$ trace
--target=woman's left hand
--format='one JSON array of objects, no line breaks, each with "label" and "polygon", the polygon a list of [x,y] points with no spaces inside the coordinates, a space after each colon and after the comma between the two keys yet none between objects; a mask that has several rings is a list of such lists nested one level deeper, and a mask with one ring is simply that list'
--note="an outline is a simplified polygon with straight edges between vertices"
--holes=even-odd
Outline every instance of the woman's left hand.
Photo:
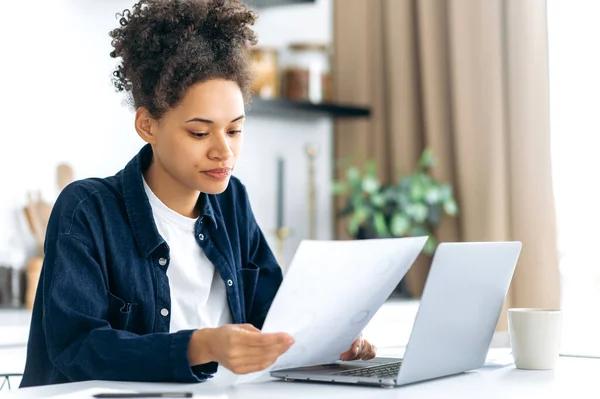
[{"label": "woman's left hand", "polygon": [[340,360],[344,361],[359,360],[370,360],[376,357],[377,348],[364,339],[361,333],[357,339],[352,343],[351,347],[348,351],[344,352],[340,355]]}]

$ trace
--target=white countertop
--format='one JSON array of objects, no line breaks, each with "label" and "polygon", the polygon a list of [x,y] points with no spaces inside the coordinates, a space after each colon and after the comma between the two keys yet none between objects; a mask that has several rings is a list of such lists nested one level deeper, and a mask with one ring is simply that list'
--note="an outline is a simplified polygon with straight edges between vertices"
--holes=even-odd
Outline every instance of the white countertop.
[{"label": "white countertop", "polygon": [[[378,347],[380,356],[393,356],[393,352],[405,346],[408,341],[418,308],[419,302],[415,300],[396,300],[387,301],[375,315],[364,331],[364,336]],[[25,352],[29,331],[31,312],[23,309],[17,310],[5,310],[0,310],[0,372],[22,372],[25,362]],[[491,347],[496,348],[508,347],[508,336],[504,331],[495,335]]]},{"label": "white countertop", "polygon": [[372,387],[346,386],[320,383],[285,382],[266,378],[258,382],[238,384],[225,384],[214,381],[198,384],[162,384],[95,381],[23,389],[9,393],[4,397],[12,399],[60,397],[56,395],[74,394],[68,398],[86,398],[103,390],[121,389],[131,391],[192,391],[197,398],[206,395],[245,399],[262,398],[408,398],[414,399],[457,398],[465,399],[524,398],[531,399],[561,397],[598,398],[597,376],[600,375],[600,360],[561,357],[556,369],[551,371],[527,371],[515,369],[513,365],[494,367],[485,367],[479,370],[458,375],[391,389]]},{"label": "white countertop", "polygon": [[31,311],[24,309],[2,309],[0,312],[0,349],[8,347],[12,347],[25,346],[27,342],[29,331],[29,326],[31,318]]},{"label": "white countertop", "polygon": [[[155,384],[124,382],[92,381],[1,392],[0,397],[15,398],[28,398],[51,397],[64,394],[76,394],[68,397],[90,397],[91,393],[111,389],[157,391],[191,391],[200,397],[207,395],[234,398],[305,398],[309,397],[348,398],[378,397],[385,398],[487,398],[541,398],[574,395],[579,398],[598,397],[597,378],[600,373],[600,360],[568,357],[561,357],[555,371],[528,371],[518,370],[510,363],[509,349],[493,349],[490,353],[490,358],[505,359],[496,365],[489,365],[481,369],[456,376],[390,389],[310,383],[284,382],[265,376],[258,382],[244,383],[235,382],[235,377],[226,371],[218,373],[215,380],[200,384]],[[396,356],[401,353],[410,333],[418,305],[417,301],[390,301],[382,307],[365,330],[365,336],[380,346],[380,356]],[[24,354],[30,315],[28,311],[0,310],[0,338],[2,363],[9,363],[9,368],[0,367],[0,372],[13,372],[24,365]],[[492,344],[496,348],[505,348],[509,342],[506,333],[497,333]]]},{"label": "white countertop", "polygon": [[29,332],[29,327],[31,316],[31,312],[24,309],[2,309],[0,312],[0,374],[9,373],[22,373],[25,366],[26,352],[26,348]]}]

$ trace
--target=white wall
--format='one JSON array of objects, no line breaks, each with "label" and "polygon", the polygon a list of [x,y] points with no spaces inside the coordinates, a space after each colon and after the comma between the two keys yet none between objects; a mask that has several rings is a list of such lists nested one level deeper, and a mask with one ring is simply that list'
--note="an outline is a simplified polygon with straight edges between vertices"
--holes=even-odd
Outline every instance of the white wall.
[{"label": "white wall", "polygon": [[[294,230],[286,245],[286,262],[289,263],[300,240],[308,237],[308,210],[307,206],[308,168],[307,158],[304,152],[307,143],[316,143],[320,151],[316,166],[317,194],[317,239],[328,239],[332,238],[332,202],[329,193],[329,186],[332,174],[332,122],[330,118],[250,118],[246,125],[246,140],[243,158],[238,169],[238,175],[248,186],[250,198],[257,210],[257,217],[269,239],[274,240],[272,233],[276,225],[276,158],[281,155],[285,158],[286,184],[284,194],[285,199],[284,222]],[[319,0],[314,4],[303,4],[269,8],[259,11],[260,16],[255,28],[260,45],[277,47],[282,49],[292,42],[330,42],[332,38],[332,0]],[[307,21],[310,21],[310,29],[307,29]]]},{"label": "white wall", "polygon": [[[55,195],[55,167],[61,162],[68,162],[75,168],[76,178],[112,175],[122,168],[143,144],[133,130],[133,112],[121,104],[122,98],[114,92],[110,80],[114,61],[108,55],[111,50],[108,31],[116,25],[114,14],[134,3],[128,0],[32,0],[27,2],[13,1],[0,3],[0,37],[4,38],[0,57],[0,222],[0,262],[21,266],[31,253],[33,242],[21,213],[28,190],[41,189],[46,199],[51,202]],[[285,257],[290,259],[298,243],[307,233],[306,187],[307,181],[307,165],[303,150],[306,143],[314,142],[322,149],[318,164],[318,238],[331,238],[331,202],[328,192],[331,169],[331,121],[327,119],[275,119],[250,116],[246,126],[246,145],[236,173],[247,185],[257,218],[271,242],[275,224],[276,160],[279,155],[286,158],[286,221],[294,230]],[[315,5],[301,5],[264,10],[256,27],[261,43],[282,46],[292,40],[313,40],[328,41],[331,37],[331,0],[321,0]],[[305,29],[307,19],[313,23],[317,28]]]}]

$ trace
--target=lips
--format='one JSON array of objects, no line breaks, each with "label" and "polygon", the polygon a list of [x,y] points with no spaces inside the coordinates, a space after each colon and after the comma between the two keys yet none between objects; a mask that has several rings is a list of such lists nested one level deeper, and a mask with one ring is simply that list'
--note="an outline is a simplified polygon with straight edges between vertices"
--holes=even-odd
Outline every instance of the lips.
[{"label": "lips", "polygon": [[221,180],[228,178],[231,173],[231,168],[217,168],[219,169],[215,169],[204,171],[203,173],[207,175],[216,179]]}]

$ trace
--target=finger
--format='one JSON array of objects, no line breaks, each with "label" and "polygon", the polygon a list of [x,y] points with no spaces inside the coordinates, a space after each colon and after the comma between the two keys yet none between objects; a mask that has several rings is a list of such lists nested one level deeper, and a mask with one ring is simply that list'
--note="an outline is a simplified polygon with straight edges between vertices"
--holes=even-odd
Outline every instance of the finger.
[{"label": "finger", "polygon": [[227,357],[230,361],[235,362],[240,361],[240,359],[244,359],[249,358],[259,359],[265,356],[266,351],[264,347],[241,346],[237,346],[230,349],[227,354]]},{"label": "finger", "polygon": [[354,350],[354,343],[349,350],[341,353],[340,356],[340,360],[344,361],[348,361],[354,358],[355,355]]},{"label": "finger", "polygon": [[344,352],[341,354],[340,359],[344,361],[351,361],[356,359],[357,355],[357,354],[354,349],[351,349],[351,350]]},{"label": "finger", "polygon": [[376,346],[371,344],[370,353],[363,359],[366,360],[371,360],[375,358],[377,354],[377,350]]},{"label": "finger", "polygon": [[347,351],[341,354],[341,360],[349,361],[357,359],[360,352],[362,348],[362,338],[359,336],[352,344],[350,349]]},{"label": "finger", "polygon": [[288,351],[291,345],[287,344],[283,344],[271,346],[250,346],[244,345],[240,346],[236,346],[230,349],[227,355],[229,359],[236,360],[241,358],[252,357],[258,359],[265,357],[277,357]]},{"label": "finger", "polygon": [[229,370],[236,374],[241,375],[257,372],[262,371],[268,368],[270,366],[266,364],[262,365],[246,365],[236,368]]},{"label": "finger", "polygon": [[255,335],[259,335],[262,333],[257,329],[253,326],[249,324],[241,324],[239,325],[234,325],[230,330],[230,334],[229,338],[232,344],[242,343],[246,340],[253,334]]},{"label": "finger", "polygon": [[253,325],[248,323],[244,324],[240,324],[239,327],[240,328],[246,331],[255,332],[260,332],[260,330]]},{"label": "finger", "polygon": [[353,350],[351,349],[347,351],[340,354],[340,360],[347,361],[351,360],[354,357]]},{"label": "finger", "polygon": [[367,359],[370,355],[371,354],[372,346],[369,342],[365,340],[362,348],[358,356],[357,357],[358,359],[367,360]]},{"label": "finger", "polygon": [[249,346],[261,347],[280,346],[291,346],[295,342],[293,338],[289,334],[283,333],[263,333],[247,332],[246,337],[247,339],[246,344]]},{"label": "finger", "polygon": [[274,356],[275,357],[264,357],[260,358],[252,357],[247,357],[234,361],[230,363],[228,368],[233,372],[237,374],[245,374],[263,370],[269,367],[274,364],[278,357]]}]

